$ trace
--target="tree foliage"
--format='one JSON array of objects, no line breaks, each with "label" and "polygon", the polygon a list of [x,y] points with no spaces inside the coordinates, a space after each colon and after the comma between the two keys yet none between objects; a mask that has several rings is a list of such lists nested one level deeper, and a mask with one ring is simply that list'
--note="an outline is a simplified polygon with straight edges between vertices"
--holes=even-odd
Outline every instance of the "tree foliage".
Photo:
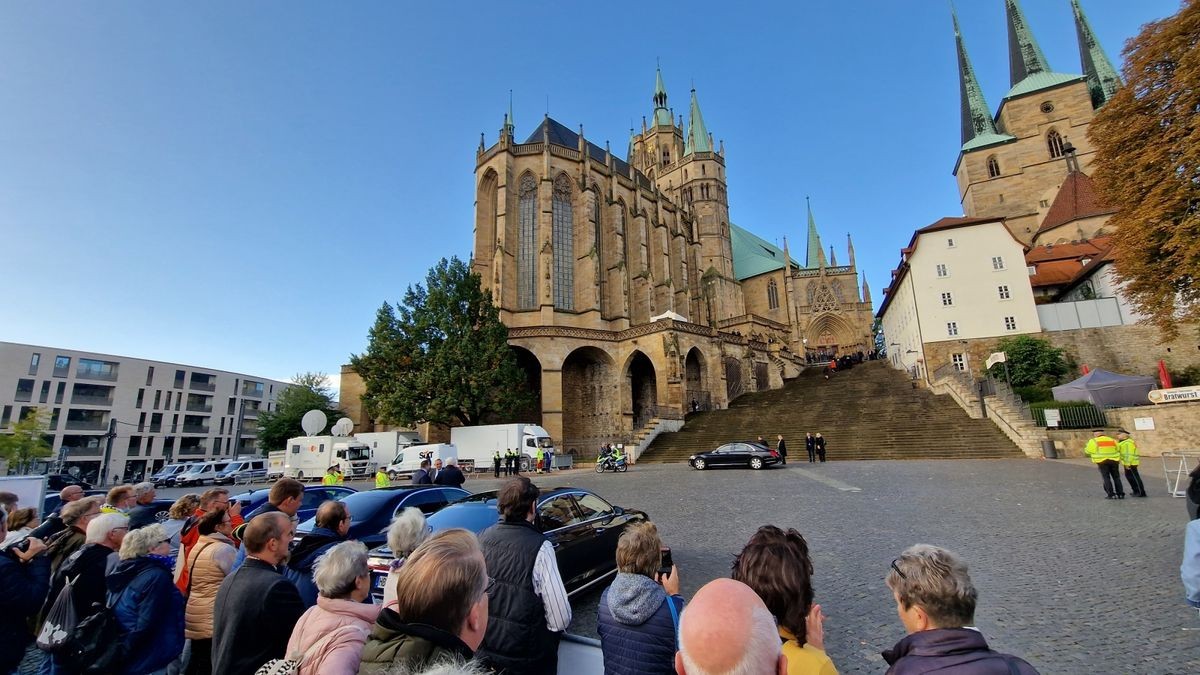
[{"label": "tree foliage", "polygon": [[394,307],[385,302],[378,312],[376,322],[370,330],[368,348],[363,354],[351,356],[351,363],[365,383],[364,405],[376,418],[408,427],[417,422],[471,425],[483,423],[490,417],[507,416],[530,406],[532,398],[526,389],[524,376],[507,341],[507,328],[501,323],[490,293],[482,289],[480,278],[463,261],[455,258],[443,259],[428,272],[425,285],[409,286],[402,301]]},{"label": "tree foliage", "polygon": [[294,376],[292,384],[278,395],[274,411],[259,410],[257,421],[258,427],[258,444],[266,451],[286,448],[287,439],[302,435],[301,420],[304,414],[312,410],[321,410],[327,416],[327,426],[321,433],[327,433],[329,428],[339,419],[345,415],[333,400],[333,392],[324,373],[307,372]]},{"label": "tree foliage", "polygon": [[[1063,376],[1070,372],[1070,365],[1062,349],[1054,347],[1047,341],[1026,335],[1021,335],[1000,340],[997,346],[997,351],[1006,352],[1007,372],[1014,388],[1038,386],[1045,388],[1059,384]],[[999,363],[992,366],[991,373],[994,377],[1005,377],[1005,364]]]},{"label": "tree foliage", "polygon": [[1180,11],[1172,17],[1148,24],[1125,46],[1124,84],[1090,124],[1088,136],[1096,148],[1095,177],[1104,200],[1120,210],[1108,221],[1115,230],[1114,247],[1117,273],[1131,302],[1163,331],[1164,340],[1177,336],[1180,322],[1200,321],[1200,104],[1200,0],[1185,0]]},{"label": "tree foliage", "polygon": [[50,456],[52,452],[52,446],[46,439],[48,428],[48,411],[34,407],[23,419],[11,423],[6,433],[0,435],[0,455],[11,464],[15,464],[20,474],[26,472],[34,460]]}]

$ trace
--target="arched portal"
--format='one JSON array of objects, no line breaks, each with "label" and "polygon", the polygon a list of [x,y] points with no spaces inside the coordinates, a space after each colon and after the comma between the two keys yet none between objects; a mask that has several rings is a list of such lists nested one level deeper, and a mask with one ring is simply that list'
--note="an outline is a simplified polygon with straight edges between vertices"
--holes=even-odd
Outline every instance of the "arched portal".
[{"label": "arched portal", "polygon": [[509,345],[516,359],[518,367],[525,376],[524,380],[527,391],[532,392],[532,402],[528,409],[515,412],[514,419],[507,421],[516,422],[532,422],[540,425],[542,421],[542,367],[538,358],[529,350],[519,346]]},{"label": "arched portal", "polygon": [[636,350],[629,361],[626,373],[631,394],[631,409],[633,417],[633,431],[643,428],[656,414],[657,396],[656,374],[653,364],[645,354]]},{"label": "arched portal", "polygon": [[571,352],[564,361],[562,368],[562,402],[563,448],[584,456],[593,456],[601,444],[617,441],[621,437],[618,383],[615,373],[615,364],[606,352],[596,347],[582,347]]},{"label": "arched portal", "polygon": [[685,382],[686,389],[685,402],[691,412],[711,409],[711,395],[706,386],[704,357],[699,348],[694,347],[688,351],[685,361]]}]

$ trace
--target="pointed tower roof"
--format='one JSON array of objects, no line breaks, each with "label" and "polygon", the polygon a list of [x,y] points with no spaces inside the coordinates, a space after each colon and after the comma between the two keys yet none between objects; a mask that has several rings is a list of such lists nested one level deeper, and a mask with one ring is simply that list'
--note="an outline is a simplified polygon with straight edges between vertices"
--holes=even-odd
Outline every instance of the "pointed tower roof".
[{"label": "pointed tower roof", "polygon": [[667,106],[667,94],[660,69],[656,67],[656,79],[655,90],[653,98],[654,106],[654,123],[656,126],[661,125],[672,125],[673,121],[669,108]]},{"label": "pointed tower roof", "polygon": [[1104,203],[1097,191],[1091,178],[1081,171],[1071,171],[1066,177],[1037,232],[1039,234],[1077,220],[1117,212],[1114,208]]},{"label": "pointed tower roof", "polygon": [[1052,71],[1024,16],[1018,0],[1005,0],[1005,6],[1008,34],[1011,88],[1005,98],[1030,93],[1080,79],[1080,76],[1057,73]]},{"label": "pointed tower roof", "polygon": [[870,292],[865,271],[864,271],[862,275],[862,292],[863,302],[869,305],[872,303]]},{"label": "pointed tower roof", "polygon": [[685,155],[689,155],[695,152],[712,152],[711,138],[704,123],[694,87],[691,92],[690,116],[685,145]]},{"label": "pointed tower roof", "polygon": [[837,265],[836,256],[834,248],[832,244],[830,246],[830,251],[829,262],[830,266],[836,267]]},{"label": "pointed tower roof", "polygon": [[1094,108],[1099,108],[1110,99],[1122,82],[1119,75],[1098,41],[1078,0],[1071,0],[1078,40],[1082,68],[1091,94]]},{"label": "pointed tower roof", "polygon": [[854,267],[856,263],[855,258],[855,253],[850,233],[847,233],[847,245],[849,260],[849,266]]},{"label": "pointed tower roof", "polygon": [[806,196],[808,224],[808,238],[805,268],[810,269],[816,269],[824,266],[824,256],[822,246],[811,208],[811,204]]},{"label": "pointed tower roof", "polygon": [[510,138],[515,138],[515,132],[514,119],[512,104],[512,92],[510,89],[509,96],[509,101],[508,110],[505,115],[503,128]]},{"label": "pointed tower roof", "polygon": [[965,46],[956,14],[952,5],[951,10],[956,44],[960,82],[961,128],[962,150],[967,151],[991,145],[1016,140],[1012,137],[998,132],[986,102]]}]

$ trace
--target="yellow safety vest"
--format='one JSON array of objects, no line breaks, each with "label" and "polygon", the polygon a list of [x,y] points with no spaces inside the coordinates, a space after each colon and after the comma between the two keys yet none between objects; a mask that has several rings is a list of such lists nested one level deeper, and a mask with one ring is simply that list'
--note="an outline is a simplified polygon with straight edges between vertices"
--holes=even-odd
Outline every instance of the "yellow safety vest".
[{"label": "yellow safety vest", "polygon": [[381,469],[377,472],[375,480],[375,484],[376,488],[390,487],[390,480],[388,476],[385,471]]},{"label": "yellow safety vest", "polygon": [[1118,446],[1122,464],[1126,466],[1139,466],[1139,458],[1137,449],[1134,440],[1130,438],[1118,442]]},{"label": "yellow safety vest", "polygon": [[1085,452],[1091,459],[1094,463],[1098,464],[1105,461],[1121,459],[1121,454],[1116,439],[1103,435],[1089,440],[1085,448]]},{"label": "yellow safety vest", "polygon": [[328,473],[323,476],[322,483],[324,485],[336,485],[337,478],[335,474]]}]

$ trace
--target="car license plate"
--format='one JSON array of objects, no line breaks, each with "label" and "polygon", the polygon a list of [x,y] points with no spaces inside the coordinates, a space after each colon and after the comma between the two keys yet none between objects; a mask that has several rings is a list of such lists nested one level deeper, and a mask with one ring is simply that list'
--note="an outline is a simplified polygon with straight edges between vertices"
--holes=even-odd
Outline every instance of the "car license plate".
[{"label": "car license plate", "polygon": [[375,588],[380,590],[384,588],[387,577],[388,575],[384,574],[376,576],[374,586]]}]

